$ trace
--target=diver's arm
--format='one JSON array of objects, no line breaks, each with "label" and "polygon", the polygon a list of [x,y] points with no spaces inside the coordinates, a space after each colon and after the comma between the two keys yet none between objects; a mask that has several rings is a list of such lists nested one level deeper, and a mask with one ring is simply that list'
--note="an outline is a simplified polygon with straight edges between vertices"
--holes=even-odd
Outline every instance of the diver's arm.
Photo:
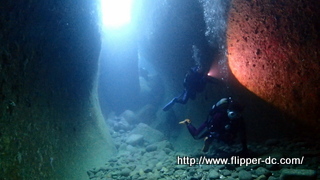
[{"label": "diver's arm", "polygon": [[198,129],[194,127],[191,123],[191,120],[187,119],[185,120],[180,122],[179,124],[186,124],[187,128],[189,132],[193,137],[195,139],[200,139],[199,135],[202,134],[203,134],[203,130],[205,129],[207,125],[207,121],[202,124]]},{"label": "diver's arm", "polygon": [[205,132],[204,131],[207,126],[207,122],[205,122],[197,129],[190,123],[191,124],[187,124],[187,127],[190,133],[194,138],[195,139],[201,139],[204,133],[205,135]]}]

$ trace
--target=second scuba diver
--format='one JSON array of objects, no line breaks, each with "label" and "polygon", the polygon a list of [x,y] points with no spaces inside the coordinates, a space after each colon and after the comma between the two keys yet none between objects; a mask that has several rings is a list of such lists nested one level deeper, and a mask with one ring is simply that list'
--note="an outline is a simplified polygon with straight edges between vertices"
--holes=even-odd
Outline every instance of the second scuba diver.
[{"label": "second scuba diver", "polygon": [[242,151],[246,151],[247,149],[246,135],[245,126],[244,120],[241,114],[243,107],[238,103],[233,101],[231,97],[227,98],[223,98],[216,103],[212,108],[210,112],[207,117],[207,119],[199,128],[195,128],[191,123],[191,120],[187,119],[183,121],[179,122],[179,124],[186,124],[187,127],[191,135],[196,139],[200,139],[205,138],[204,146],[202,150],[204,152],[208,152],[210,146],[214,139],[217,139],[218,141],[222,141],[228,144],[232,144],[239,135],[242,145]]}]

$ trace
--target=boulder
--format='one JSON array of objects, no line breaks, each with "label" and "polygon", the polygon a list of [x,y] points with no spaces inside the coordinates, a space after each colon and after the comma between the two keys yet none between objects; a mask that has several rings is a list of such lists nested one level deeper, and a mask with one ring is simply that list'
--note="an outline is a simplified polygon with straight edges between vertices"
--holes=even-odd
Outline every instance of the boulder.
[{"label": "boulder", "polygon": [[128,168],[123,168],[120,173],[121,176],[125,176],[126,177],[130,175],[131,170]]},{"label": "boulder", "polygon": [[114,125],[113,128],[115,131],[122,131],[120,130],[126,131],[130,130],[132,128],[128,122],[123,118],[122,117],[119,121],[115,121],[113,125]]},{"label": "boulder", "polygon": [[162,141],[157,143],[157,145],[159,149],[163,149],[167,148],[173,150],[174,150],[173,146],[168,140],[164,140]]},{"label": "boulder", "polygon": [[239,180],[251,180],[252,178],[252,174],[250,172],[243,170],[241,170],[238,175],[239,175]]},{"label": "boulder", "polygon": [[213,169],[209,171],[208,178],[211,179],[219,179],[220,178],[220,174],[215,170]]},{"label": "boulder", "polygon": [[126,143],[134,146],[137,145],[142,145],[143,141],[143,136],[139,134],[132,134],[127,138]]},{"label": "boulder", "polygon": [[280,180],[294,180],[316,180],[317,178],[316,172],[315,170],[307,169],[284,169],[281,174],[280,176]]},{"label": "boulder", "polygon": [[143,136],[144,140],[150,143],[154,143],[157,142],[164,140],[164,134],[157,130],[152,128],[146,124],[142,123],[139,123],[132,131],[131,133],[134,134],[139,134]]},{"label": "boulder", "polygon": [[146,148],[146,152],[150,152],[155,151],[157,150],[157,146],[155,145],[148,145]]},{"label": "boulder", "polygon": [[255,174],[258,176],[265,175],[266,176],[270,176],[271,174],[269,170],[263,167],[260,167],[255,170]]},{"label": "boulder", "polygon": [[137,117],[136,115],[133,111],[129,110],[124,111],[121,115],[121,117],[123,117],[129,124],[133,124],[137,123],[138,119],[137,121]]}]

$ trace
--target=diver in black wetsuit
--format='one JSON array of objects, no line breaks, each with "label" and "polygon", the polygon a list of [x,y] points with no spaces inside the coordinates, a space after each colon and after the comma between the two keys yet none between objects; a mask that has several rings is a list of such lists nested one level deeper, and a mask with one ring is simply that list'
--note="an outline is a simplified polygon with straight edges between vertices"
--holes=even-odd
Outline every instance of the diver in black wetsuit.
[{"label": "diver in black wetsuit", "polygon": [[183,85],[184,85],[184,89],[183,93],[179,96],[172,99],[163,109],[163,111],[167,111],[176,103],[186,104],[189,99],[189,98],[193,100],[196,98],[196,94],[204,91],[204,90],[206,86],[207,82],[217,82],[219,81],[215,78],[211,77],[206,74],[201,66],[198,66],[191,68],[187,74],[186,74]]},{"label": "diver in black wetsuit", "polygon": [[187,119],[183,121],[179,122],[179,124],[186,124],[189,131],[192,136],[197,139],[205,138],[205,143],[202,151],[206,153],[209,149],[210,145],[213,141],[215,139],[222,141],[228,144],[234,143],[235,138],[239,135],[242,145],[242,151],[246,151],[247,149],[246,135],[245,130],[245,126],[243,118],[241,115],[243,108],[241,105],[235,102],[230,98],[223,98],[214,105],[211,110],[208,116],[206,121],[197,129],[191,124],[191,120]]}]

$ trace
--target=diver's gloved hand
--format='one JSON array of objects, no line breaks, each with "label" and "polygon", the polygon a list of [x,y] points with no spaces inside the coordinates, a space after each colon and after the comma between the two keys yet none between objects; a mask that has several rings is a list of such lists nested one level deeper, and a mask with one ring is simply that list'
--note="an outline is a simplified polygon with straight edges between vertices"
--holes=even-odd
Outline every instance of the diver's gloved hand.
[{"label": "diver's gloved hand", "polygon": [[191,120],[190,119],[186,119],[184,120],[179,122],[179,124],[190,124],[191,122]]}]

